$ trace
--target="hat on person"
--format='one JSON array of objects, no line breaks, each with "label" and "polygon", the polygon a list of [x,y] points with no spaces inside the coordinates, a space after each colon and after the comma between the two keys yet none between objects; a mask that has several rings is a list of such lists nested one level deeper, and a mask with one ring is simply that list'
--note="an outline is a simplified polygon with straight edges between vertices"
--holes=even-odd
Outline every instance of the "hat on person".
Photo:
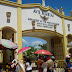
[{"label": "hat on person", "polygon": [[70,56],[68,55],[66,55],[66,58],[70,58]]},{"label": "hat on person", "polygon": [[51,59],[55,59],[54,55],[53,57],[52,55]]}]

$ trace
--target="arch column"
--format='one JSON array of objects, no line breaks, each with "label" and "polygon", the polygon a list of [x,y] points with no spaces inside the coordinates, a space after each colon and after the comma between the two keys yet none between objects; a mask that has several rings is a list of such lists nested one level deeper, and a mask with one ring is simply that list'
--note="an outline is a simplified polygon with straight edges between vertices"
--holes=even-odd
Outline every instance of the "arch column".
[{"label": "arch column", "polygon": [[64,59],[67,54],[67,39],[66,35],[65,28],[64,18],[62,18],[62,22],[63,28],[63,46],[64,50],[63,48],[64,53],[63,51]]},{"label": "arch column", "polygon": [[[17,44],[18,40],[17,41],[18,36],[17,38],[17,32],[15,32],[14,35],[14,43]],[[18,55],[17,54],[18,50],[17,48],[14,52],[14,55],[15,59],[18,59]]]},{"label": "arch column", "polygon": [[[22,16],[21,12],[21,8],[19,6],[17,9],[17,27],[18,39],[18,44],[19,48],[18,46],[18,52],[22,47],[22,25],[21,21],[22,19],[21,14]],[[22,53],[18,55],[18,59],[23,60],[23,54]],[[21,0],[16,1],[19,3],[17,4],[21,4]]]},{"label": "arch column", "polygon": [[[3,62],[3,54],[1,50],[0,51],[0,62]],[[2,39],[2,29],[0,29],[0,39]]]},{"label": "arch column", "polygon": [[17,44],[17,32],[15,32],[14,35],[14,43]]},{"label": "arch column", "polygon": [[0,29],[0,39],[2,39],[2,29]]}]

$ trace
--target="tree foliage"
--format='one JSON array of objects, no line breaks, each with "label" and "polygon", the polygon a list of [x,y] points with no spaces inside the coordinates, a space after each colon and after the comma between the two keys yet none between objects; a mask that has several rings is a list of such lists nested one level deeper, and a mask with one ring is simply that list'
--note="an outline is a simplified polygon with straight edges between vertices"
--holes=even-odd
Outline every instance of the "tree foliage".
[{"label": "tree foliage", "polygon": [[[26,51],[26,52],[23,53],[23,56],[29,56],[32,61],[36,60],[36,55],[33,53],[37,51],[37,48],[32,47],[34,46],[28,46],[32,48],[31,49]],[[43,46],[39,45],[37,46],[41,46],[40,50],[41,49],[47,50],[47,44],[43,44]]]},{"label": "tree foliage", "polygon": [[41,49],[47,50],[47,44],[42,44],[44,45],[38,45],[41,46]]},{"label": "tree foliage", "polygon": [[26,54],[24,52],[23,55],[25,56],[27,54],[27,56],[29,56],[35,52],[36,51],[38,50],[32,46],[28,46],[32,48],[31,49],[26,51]]}]

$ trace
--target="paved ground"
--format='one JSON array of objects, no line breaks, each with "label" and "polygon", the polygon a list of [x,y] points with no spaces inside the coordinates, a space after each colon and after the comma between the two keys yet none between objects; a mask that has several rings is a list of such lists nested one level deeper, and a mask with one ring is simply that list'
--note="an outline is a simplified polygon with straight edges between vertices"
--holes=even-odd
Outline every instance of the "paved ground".
[{"label": "paved ground", "polygon": [[[58,68],[57,67],[56,72],[64,72],[64,69],[62,68]],[[34,63],[32,63],[31,65],[32,67],[36,67],[38,66]],[[31,72],[40,72],[38,70],[34,70]]]},{"label": "paved ground", "polygon": [[[64,69],[62,68],[57,68],[56,72],[64,72]],[[31,72],[40,72],[38,70],[34,70]]]}]

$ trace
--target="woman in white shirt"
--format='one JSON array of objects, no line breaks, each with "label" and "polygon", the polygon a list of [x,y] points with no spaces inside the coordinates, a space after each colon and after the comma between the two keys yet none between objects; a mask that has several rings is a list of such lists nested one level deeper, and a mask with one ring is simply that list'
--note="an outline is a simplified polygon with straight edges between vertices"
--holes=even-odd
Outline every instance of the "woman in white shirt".
[{"label": "woman in white shirt", "polygon": [[26,72],[32,72],[31,62],[29,58],[28,58],[26,62]]}]

